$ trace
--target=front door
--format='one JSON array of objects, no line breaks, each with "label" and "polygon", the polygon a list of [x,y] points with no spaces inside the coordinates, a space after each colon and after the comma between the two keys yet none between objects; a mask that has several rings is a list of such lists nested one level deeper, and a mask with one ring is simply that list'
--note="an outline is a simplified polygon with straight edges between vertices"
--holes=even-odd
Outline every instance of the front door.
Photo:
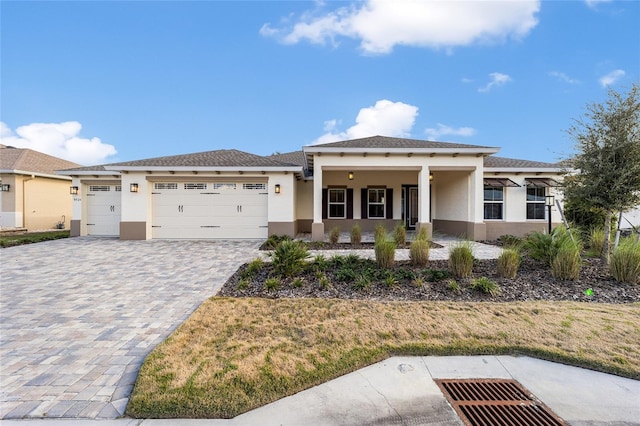
[{"label": "front door", "polygon": [[418,187],[414,185],[404,185],[402,195],[403,193],[403,218],[407,229],[415,229],[418,221]]}]

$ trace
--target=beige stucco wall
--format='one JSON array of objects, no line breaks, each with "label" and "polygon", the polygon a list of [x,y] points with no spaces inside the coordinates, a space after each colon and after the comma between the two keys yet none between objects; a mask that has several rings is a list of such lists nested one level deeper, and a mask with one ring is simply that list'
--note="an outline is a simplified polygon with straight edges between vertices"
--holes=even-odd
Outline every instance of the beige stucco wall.
[{"label": "beige stucco wall", "polygon": [[34,175],[19,175],[8,174],[2,176],[2,182],[10,185],[10,192],[0,192],[2,199],[2,211],[0,215],[0,226],[9,227],[24,227],[31,231],[47,229],[55,229],[58,223],[64,221],[64,229],[69,229],[72,212],[72,201],[69,192],[70,180]]}]

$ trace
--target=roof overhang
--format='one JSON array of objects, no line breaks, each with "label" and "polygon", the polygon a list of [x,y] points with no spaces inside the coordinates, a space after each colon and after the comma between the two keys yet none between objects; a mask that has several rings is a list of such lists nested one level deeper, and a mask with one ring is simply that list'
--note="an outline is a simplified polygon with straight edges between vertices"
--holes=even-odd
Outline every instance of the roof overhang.
[{"label": "roof overhang", "polygon": [[35,177],[41,177],[53,179],[66,180],[71,180],[71,178],[67,176],[63,176],[56,174],[50,174],[44,173],[34,172],[19,170],[4,169],[0,169],[0,174],[12,174],[28,176]]},{"label": "roof overhang", "polygon": [[561,174],[567,174],[570,170],[559,168],[536,168],[526,167],[528,168],[520,167],[484,167],[483,169],[485,173],[516,173],[521,174],[544,173],[548,173],[560,175]]},{"label": "roof overhang", "polygon": [[558,182],[553,179],[549,178],[525,178],[525,185],[528,187],[557,187],[561,186]]},{"label": "roof overhang", "polygon": [[417,155],[424,156],[447,155],[456,156],[460,155],[482,157],[490,156],[498,152],[501,149],[497,147],[478,147],[466,148],[462,147],[440,148],[415,148],[396,147],[392,148],[368,148],[360,147],[356,148],[346,147],[324,147],[321,145],[309,145],[302,148],[305,155],[306,166],[309,171],[313,171],[313,159],[314,155],[320,156],[323,154],[344,156],[345,155],[386,155],[384,156],[397,155],[412,156]]},{"label": "roof overhang", "polygon": [[100,170],[62,170],[55,172],[60,175],[71,176],[69,177],[80,176],[109,176],[120,175],[120,173],[114,171]]},{"label": "roof overhang", "polygon": [[264,167],[255,166],[249,167],[213,167],[209,166],[191,167],[182,166],[178,167],[172,166],[104,166],[106,171],[133,172],[145,172],[149,171],[154,172],[236,172],[240,171],[245,172],[283,172],[302,173],[303,169],[303,166],[281,167],[276,167],[272,166]]},{"label": "roof overhang", "polygon": [[513,181],[507,178],[484,178],[483,180],[484,186],[495,187],[493,188],[502,187],[520,187],[520,185]]}]

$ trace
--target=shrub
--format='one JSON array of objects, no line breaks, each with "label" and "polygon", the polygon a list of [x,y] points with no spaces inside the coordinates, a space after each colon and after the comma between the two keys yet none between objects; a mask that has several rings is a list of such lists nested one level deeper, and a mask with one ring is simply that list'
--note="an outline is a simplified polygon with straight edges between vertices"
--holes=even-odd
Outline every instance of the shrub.
[{"label": "shrub", "polygon": [[359,245],[361,243],[362,235],[361,229],[360,225],[356,223],[357,224],[354,224],[351,230],[350,236],[350,240],[351,244],[355,245]]},{"label": "shrub", "polygon": [[434,282],[443,280],[449,278],[451,275],[449,271],[445,270],[438,270],[430,269],[426,271],[428,273],[429,277],[429,281]]},{"label": "shrub", "polygon": [[454,276],[460,278],[465,278],[471,275],[474,258],[470,241],[464,241],[451,246],[449,253],[449,267]]},{"label": "shrub", "polygon": [[318,283],[320,288],[324,290],[328,289],[331,285],[329,280],[325,274],[320,274],[320,275],[318,278]]},{"label": "shrub", "polygon": [[374,240],[376,243],[381,240],[386,240],[387,233],[386,229],[383,224],[379,224],[375,227],[374,236]]},{"label": "shrub", "polygon": [[270,235],[265,242],[263,246],[265,249],[270,250],[276,249],[283,241],[290,241],[291,239],[289,236],[285,235]]},{"label": "shrub", "polygon": [[351,282],[355,280],[357,275],[355,270],[350,266],[349,265],[345,265],[338,269],[335,274],[335,278],[339,281],[344,282]]},{"label": "shrub", "polygon": [[415,239],[418,240],[422,240],[427,241],[430,239],[428,229],[425,227],[420,227],[417,234]]},{"label": "shrub", "polygon": [[299,241],[287,240],[282,242],[274,251],[269,254],[272,259],[273,268],[276,273],[289,277],[304,271],[306,265],[305,261],[310,255],[304,244]]},{"label": "shrub", "polygon": [[528,250],[531,257],[535,259],[543,261],[549,265],[551,265],[560,248],[568,244],[575,244],[571,235],[563,226],[556,226],[550,234],[539,232],[532,232],[527,238],[525,246]]},{"label": "shrub", "polygon": [[252,278],[256,276],[260,271],[263,268],[264,264],[263,260],[259,257],[257,257],[247,265],[247,267],[243,273],[241,274],[243,279],[244,278]]},{"label": "shrub", "polygon": [[247,279],[240,279],[237,285],[237,289],[239,290],[243,290],[249,287],[249,280]]},{"label": "shrub", "polygon": [[459,284],[456,280],[452,279],[450,279],[447,283],[447,288],[451,291],[457,294],[458,294],[461,292],[461,288]]},{"label": "shrub", "polygon": [[581,249],[580,244],[574,242],[570,239],[564,239],[557,247],[553,258],[551,262],[552,277],[564,280],[574,280],[578,278],[580,270],[580,253]]},{"label": "shrub", "polygon": [[371,285],[371,281],[369,277],[365,275],[360,275],[357,279],[353,286],[355,290],[367,290],[369,289]]},{"label": "shrub", "polygon": [[395,227],[394,230],[394,240],[396,244],[396,246],[401,247],[405,245],[406,243],[406,230],[403,222],[398,222]]},{"label": "shrub", "polygon": [[512,248],[516,248],[521,246],[523,241],[522,238],[513,235],[507,234],[506,234],[499,237],[498,236],[498,241],[503,247]]},{"label": "shrub", "polygon": [[609,266],[611,275],[619,282],[625,282],[633,284],[640,284],[640,242],[631,237],[622,238],[617,248],[612,253]]},{"label": "shrub", "polygon": [[412,285],[416,287],[424,287],[425,283],[425,282],[424,278],[420,275],[416,276],[411,282]]},{"label": "shrub", "polygon": [[313,260],[313,266],[315,270],[320,271],[324,271],[328,268],[329,264],[329,261],[322,255],[316,255]]},{"label": "shrub", "polygon": [[340,229],[339,227],[335,227],[331,229],[329,233],[329,241],[331,244],[335,244],[338,243],[340,235]]},{"label": "shrub", "polygon": [[388,287],[392,287],[398,284],[398,281],[394,275],[390,270],[384,279],[384,284]]},{"label": "shrub", "polygon": [[484,293],[489,294],[492,296],[495,296],[501,293],[501,290],[498,284],[485,277],[481,277],[471,281],[470,287],[473,289],[478,290]]},{"label": "shrub", "polygon": [[504,249],[498,258],[497,265],[497,272],[498,276],[508,278],[515,278],[521,261],[521,258],[518,250],[511,248],[507,249]]},{"label": "shrub", "polygon": [[280,286],[280,279],[276,278],[277,277],[273,277],[266,280],[265,281],[265,286],[266,290],[270,291],[273,290],[277,290]]},{"label": "shrub", "polygon": [[600,227],[592,227],[589,233],[589,248],[592,255],[597,256],[601,254],[604,244],[605,240],[604,229]]},{"label": "shrub", "polygon": [[384,240],[378,240],[375,244],[374,248],[376,260],[377,265],[382,268],[389,268],[393,266],[394,262],[395,252],[396,246],[394,241]]},{"label": "shrub", "polygon": [[415,239],[410,245],[410,258],[413,264],[419,266],[423,266],[427,264],[429,259],[430,242],[428,240],[420,239]]},{"label": "shrub", "polygon": [[302,278],[298,277],[296,278],[295,278],[291,285],[296,288],[302,287],[304,283],[304,281]]}]

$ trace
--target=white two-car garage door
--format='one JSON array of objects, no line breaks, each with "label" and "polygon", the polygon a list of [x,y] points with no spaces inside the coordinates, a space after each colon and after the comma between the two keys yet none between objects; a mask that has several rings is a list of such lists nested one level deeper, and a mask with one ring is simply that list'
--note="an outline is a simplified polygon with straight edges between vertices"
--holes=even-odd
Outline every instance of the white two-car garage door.
[{"label": "white two-car garage door", "polygon": [[86,194],[87,222],[87,235],[102,236],[118,236],[121,216],[121,186],[113,184],[96,184],[88,186]]},{"label": "white two-car garage door", "polygon": [[167,239],[203,239],[266,238],[268,233],[267,186],[266,182],[152,182],[152,238]]}]

